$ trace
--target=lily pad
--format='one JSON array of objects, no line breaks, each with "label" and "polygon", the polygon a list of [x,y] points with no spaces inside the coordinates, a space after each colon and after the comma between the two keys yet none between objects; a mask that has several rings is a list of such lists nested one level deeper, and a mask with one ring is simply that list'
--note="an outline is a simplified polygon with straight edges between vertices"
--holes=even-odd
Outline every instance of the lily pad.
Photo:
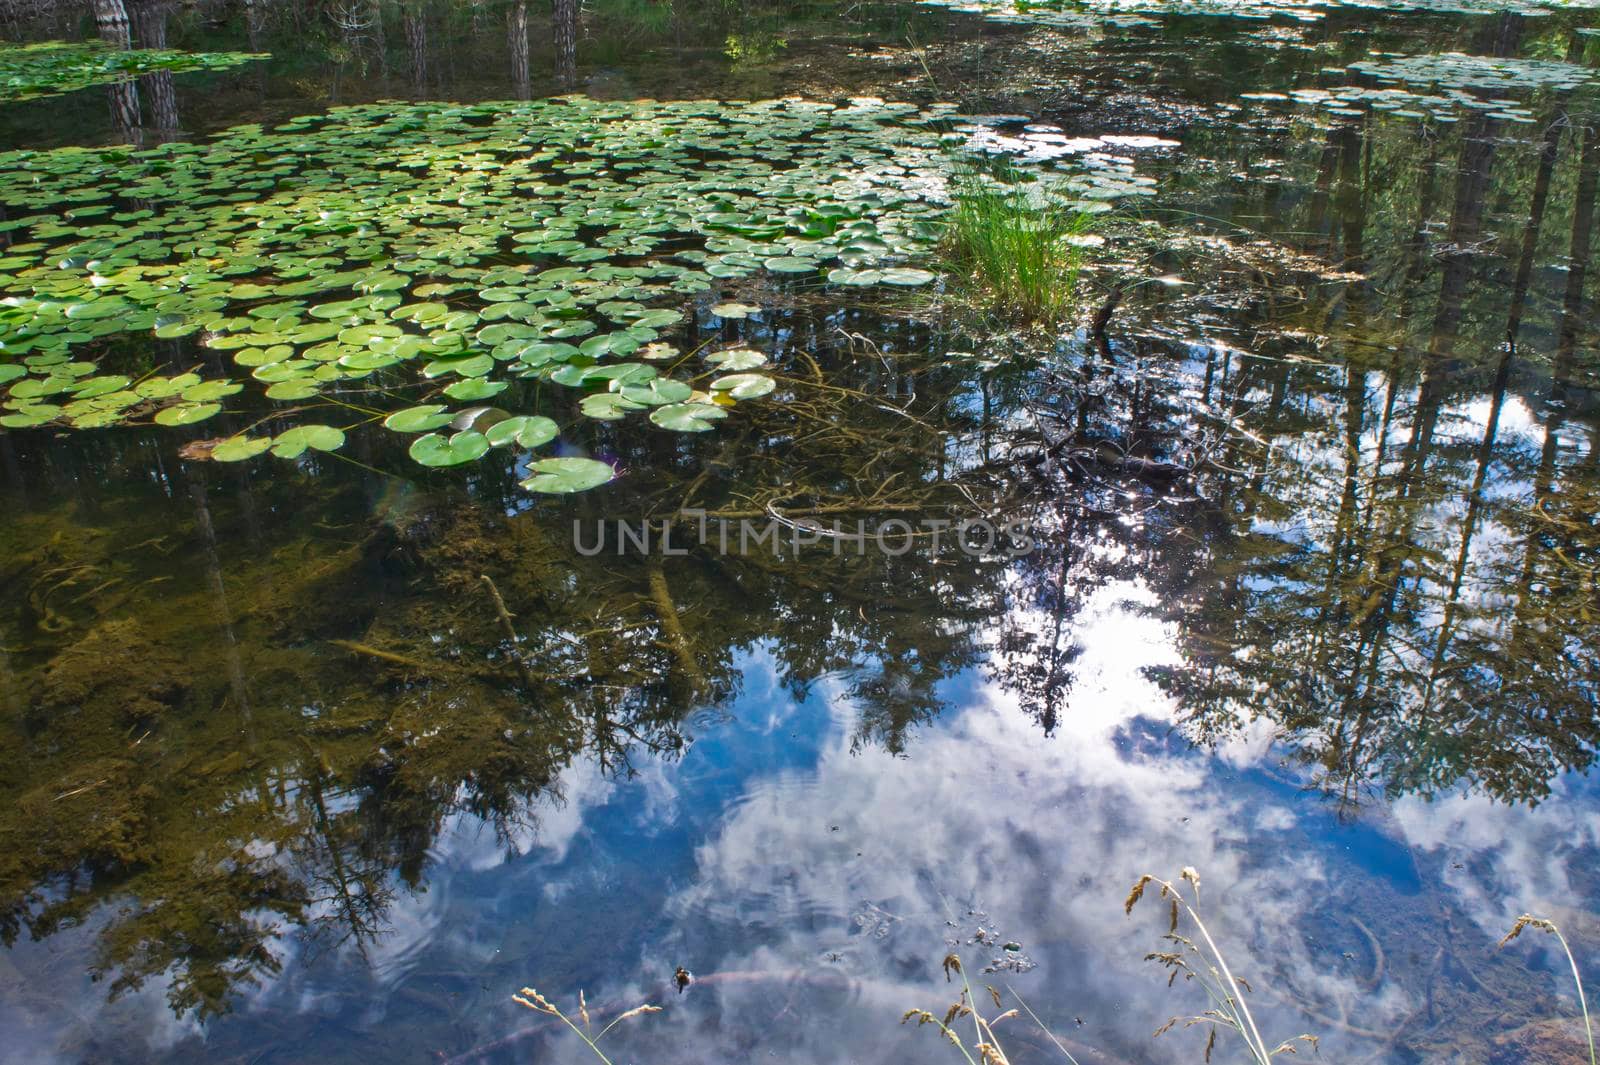
[{"label": "lily pad", "polygon": [[489,398],[498,394],[508,387],[509,381],[491,381],[480,378],[468,378],[453,383],[444,390],[446,395],[459,401],[473,402]]},{"label": "lily pad", "polygon": [[666,429],[683,432],[703,432],[714,428],[714,423],[727,417],[727,409],[708,403],[677,403],[653,409],[648,417],[655,424]]},{"label": "lily pad", "polygon": [[712,381],[710,386],[713,391],[724,393],[739,401],[762,397],[772,392],[777,385],[773,379],[765,375],[750,373],[739,373],[718,378]]},{"label": "lily pad", "polygon": [[706,360],[724,371],[735,372],[751,370],[767,364],[767,356],[751,349],[735,348],[710,353],[705,356]]},{"label": "lily pad", "polygon": [[272,437],[254,437],[236,436],[224,440],[211,449],[210,456],[213,460],[224,462],[234,462],[247,460],[264,452],[275,443]]},{"label": "lily pad", "polygon": [[275,457],[286,459],[297,458],[309,448],[322,451],[335,451],[345,443],[345,435],[343,431],[327,425],[310,424],[295,427],[277,436],[272,443],[272,452]]},{"label": "lily pad", "polygon": [[453,417],[443,405],[431,404],[412,407],[398,411],[385,418],[383,423],[386,428],[403,433],[423,433],[439,428],[450,423]]},{"label": "lily pad", "polygon": [[585,491],[606,483],[614,478],[616,472],[609,464],[592,459],[577,457],[563,457],[536,461],[529,467],[534,475],[521,482],[522,487],[530,491],[551,494],[566,494]]},{"label": "lily pad", "polygon": [[497,423],[488,429],[485,434],[490,446],[503,446],[513,442],[524,448],[535,448],[556,438],[559,430],[556,422],[549,418],[540,416],[513,416]]},{"label": "lily pad", "polygon": [[167,426],[182,426],[197,423],[213,416],[221,411],[221,405],[216,403],[184,403],[165,408],[155,414],[154,420],[159,424]]},{"label": "lily pad", "polygon": [[483,434],[473,430],[463,430],[447,438],[441,434],[433,433],[420,437],[413,442],[409,449],[410,456],[419,463],[426,466],[439,467],[462,464],[479,458],[489,450],[489,442]]}]

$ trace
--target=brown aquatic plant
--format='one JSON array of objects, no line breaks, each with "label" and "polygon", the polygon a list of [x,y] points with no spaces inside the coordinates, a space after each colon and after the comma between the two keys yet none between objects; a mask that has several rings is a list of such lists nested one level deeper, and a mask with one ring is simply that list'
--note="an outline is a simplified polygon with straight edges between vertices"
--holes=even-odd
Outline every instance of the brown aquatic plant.
[{"label": "brown aquatic plant", "polygon": [[[1245,997],[1251,989],[1247,980],[1235,975],[1198,912],[1201,876],[1193,867],[1184,867],[1176,880],[1190,889],[1188,895],[1177,883],[1144,873],[1133,886],[1124,904],[1128,915],[1141,900],[1150,884],[1160,886],[1160,897],[1168,901],[1169,929],[1163,937],[1174,949],[1149,953],[1145,960],[1157,962],[1169,970],[1168,987],[1172,986],[1179,975],[1197,982],[1205,990],[1213,1005],[1197,1015],[1173,1017],[1153,1033],[1159,1037],[1181,1022],[1186,1028],[1201,1023],[1210,1027],[1203,1058],[1208,1064],[1216,1047],[1218,1030],[1234,1032],[1243,1042],[1254,1065],[1267,1065],[1279,1054],[1296,1054],[1300,1043],[1318,1048],[1318,1036],[1303,1034],[1269,1047],[1262,1037]],[[1180,919],[1185,914],[1193,925],[1199,940],[1179,931]]]},{"label": "brown aquatic plant", "polygon": [[[942,1019],[926,1009],[910,1009],[902,1017],[902,1025],[915,1020],[918,1026],[931,1024],[959,1051],[970,1065],[1010,1065],[1010,1061],[995,1030],[998,1025],[1019,1016],[1018,1008],[1005,1009],[1001,995],[993,986],[985,986],[998,1013],[987,1018],[977,1009],[976,1000],[959,955],[953,952],[943,958],[942,967],[948,983],[957,975],[961,976],[963,986],[958,998],[948,1007]],[[1070,1065],[1078,1065],[1077,1060],[1027,1005],[1012,991],[1019,1004],[1062,1053]],[[956,1030],[957,1023],[971,1017],[973,1028],[973,1042],[970,1050]]]},{"label": "brown aquatic plant", "polygon": [[591,1020],[584,992],[580,990],[578,1011],[582,1023],[581,1027],[533,987],[524,987],[511,998],[516,1002],[532,1010],[558,1018],[579,1036],[597,1058],[606,1065],[614,1065],[600,1049],[597,1043],[617,1025],[634,1017],[663,1011],[661,1007],[645,1003],[621,1013],[592,1038],[589,1033],[592,1029]]},{"label": "brown aquatic plant", "polygon": [[1518,917],[1512,928],[1502,939],[1498,945],[1502,948],[1519,936],[1525,928],[1533,928],[1555,936],[1565,954],[1570,966],[1584,1022],[1591,1065],[1597,1065],[1596,1046],[1591,1019],[1587,1008],[1586,997],[1578,965],[1566,939],[1554,921],[1525,913]]}]

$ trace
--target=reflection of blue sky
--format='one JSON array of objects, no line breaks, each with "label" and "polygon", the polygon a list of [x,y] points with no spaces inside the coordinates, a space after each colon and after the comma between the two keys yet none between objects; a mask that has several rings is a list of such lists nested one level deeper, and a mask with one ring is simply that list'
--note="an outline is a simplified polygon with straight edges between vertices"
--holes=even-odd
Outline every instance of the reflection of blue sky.
[{"label": "reflection of blue sky", "polygon": [[[1079,618],[1079,679],[1057,732],[1046,738],[1003,688],[976,669],[945,682],[946,713],[911,737],[906,757],[851,747],[858,716],[845,677],[817,684],[804,700],[791,700],[771,657],[758,650],[743,661],[743,687],[726,716],[713,718],[679,761],[642,763],[632,779],[606,779],[587,763],[563,775],[563,802],[533,811],[528,826],[504,839],[470,818],[456,817],[438,839],[424,890],[399,895],[387,934],[361,957],[349,946],[323,953],[286,938],[283,974],[253,993],[237,1016],[209,1025],[210,1049],[246,1044],[294,1055],[347,1038],[404,1038],[398,1060],[432,1061],[539,1021],[506,997],[525,982],[573,1000],[581,987],[597,1007],[652,998],[671,1008],[615,1036],[621,1062],[937,1062],[942,1051],[933,1036],[897,1025],[905,1008],[949,1003],[939,964],[952,938],[975,970],[1002,952],[968,942],[980,927],[1021,945],[1038,968],[1001,978],[1077,1040],[1134,1061],[1169,1061],[1195,1050],[1193,1032],[1152,1045],[1149,1033],[1171,1014],[1201,1008],[1191,988],[1165,989],[1163,974],[1140,960],[1166,927],[1156,908],[1124,917],[1121,901],[1136,874],[1199,867],[1215,932],[1259,989],[1255,1005],[1267,1029],[1280,1039],[1308,1029],[1324,1036],[1323,1059],[1343,1062],[1376,1049],[1338,1026],[1391,1027],[1420,1005],[1428,959],[1393,948],[1383,984],[1366,989],[1371,964],[1351,923],[1425,922],[1447,908],[1469,934],[1490,942],[1523,907],[1550,903],[1581,911],[1600,834],[1594,791],[1564,782],[1540,809],[1508,808],[1478,797],[1400,801],[1343,825],[1257,727],[1210,753],[1193,750],[1172,731],[1171,707],[1142,669],[1172,660],[1171,631],[1142,609],[1152,596],[1127,581],[1097,591]],[[106,1008],[100,989],[83,989],[79,1025],[132,1024],[160,1048],[197,1030],[164,1016],[158,987]],[[79,958],[78,930],[13,955],[27,969],[51,951]],[[679,963],[706,977],[683,997],[661,992]],[[504,1060],[544,1060],[531,1039]]]}]

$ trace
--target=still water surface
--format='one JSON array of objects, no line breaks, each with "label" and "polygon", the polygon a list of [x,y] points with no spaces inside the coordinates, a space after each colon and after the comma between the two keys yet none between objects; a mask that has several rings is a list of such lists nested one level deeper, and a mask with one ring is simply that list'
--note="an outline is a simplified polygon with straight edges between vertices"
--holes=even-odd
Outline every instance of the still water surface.
[{"label": "still water surface", "polygon": [[[985,127],[1037,159],[1078,138],[1156,178],[1155,193],[1119,210],[1087,284],[1127,287],[1106,336],[1022,337],[926,299],[893,300],[761,277],[697,299],[679,343],[747,342],[805,386],[693,439],[598,428],[563,445],[625,468],[616,483],[560,502],[523,493],[512,458],[432,474],[408,462],[392,434],[359,434],[345,453],[231,467],[183,459],[174,430],[0,433],[0,795],[0,1024],[5,1062],[578,1061],[581,1048],[508,999],[525,983],[608,1016],[646,999],[669,1007],[609,1035],[618,1062],[933,1062],[956,1052],[898,1017],[951,1000],[939,960],[959,950],[975,979],[1024,997],[1085,1063],[1199,1060],[1202,1037],[1153,1029],[1204,1004],[1142,957],[1161,946],[1165,912],[1121,909],[1136,876],[1199,868],[1206,907],[1272,1041],[1312,1031],[1329,1062],[1575,1062],[1574,1001],[1547,943],[1495,944],[1524,909],[1560,920],[1582,958],[1600,958],[1600,796],[1588,774],[1600,732],[1600,481],[1592,244],[1600,138],[1594,89],[1520,92],[1531,122],[1475,111],[1452,123],[1277,99],[1375,51],[1596,60],[1598,16],[1327,8],[1324,18],[1173,16],[1049,25],[901,3],[794,13],[674,41],[589,25],[579,50],[580,89],[601,98],[877,95],[1029,119]],[[384,98],[495,100],[554,90],[537,43],[524,87],[499,25],[436,21],[424,61],[229,17],[172,25],[174,47],[272,50],[267,64],[176,79],[183,136]],[[584,555],[573,522],[809,508],[819,517],[1024,515],[1039,542],[1016,560],[944,550]],[[103,93],[4,105],[9,146],[114,142]],[[1061,1060],[1019,1025],[1013,1061]],[[747,320],[715,318],[713,295],[762,308]]]}]

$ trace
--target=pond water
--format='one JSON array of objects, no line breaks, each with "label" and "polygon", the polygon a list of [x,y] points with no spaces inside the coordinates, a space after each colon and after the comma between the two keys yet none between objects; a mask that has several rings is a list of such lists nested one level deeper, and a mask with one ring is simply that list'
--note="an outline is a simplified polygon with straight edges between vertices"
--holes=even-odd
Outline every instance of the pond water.
[{"label": "pond water", "polygon": [[[603,1025],[643,1001],[665,1009],[623,1021],[604,1042],[614,1062],[957,1062],[961,1052],[901,1014],[954,1001],[944,957],[1033,1011],[1000,1027],[1013,1063],[1201,1061],[1204,1029],[1154,1030],[1209,1003],[1145,955],[1168,947],[1166,902],[1123,910],[1136,878],[1199,870],[1201,908],[1271,1044],[1311,1032],[1329,1062],[1586,1062],[1567,960],[1543,934],[1496,945],[1525,910],[1558,922],[1593,987],[1600,975],[1600,796],[1589,773],[1600,737],[1600,407],[1593,235],[1600,164],[1600,11],[1580,4],[1123,2],[1073,5],[878,3],[662,14],[653,5],[583,5],[574,59],[551,47],[545,11],[528,13],[530,47],[509,47],[503,7],[378,8],[389,22],[262,4],[172,11],[157,42],[222,58],[141,78],[141,129],[100,82],[0,104],[4,325],[13,427],[0,430],[0,1025],[0,1062],[582,1061],[589,1052],[555,1020],[511,1001],[526,984]],[[940,130],[1106,202],[1080,291],[1107,326],[1042,334],[974,314],[932,258]],[[478,449],[417,407],[492,399],[529,434]],[[659,367],[599,393],[560,373],[639,351]],[[343,271],[337,308],[294,286],[283,253]],[[79,400],[166,381],[119,406],[63,408],[61,374],[97,381]],[[975,550],[949,532],[960,522],[1016,523],[1012,549]],[[74,38],[94,29],[73,11],[18,25],[17,39]],[[560,289],[617,327],[577,358],[578,333]],[[479,321],[517,349],[468,372]],[[727,349],[747,379],[713,386],[697,353]],[[542,241],[491,228],[544,202]],[[652,550],[620,539],[617,523],[657,522]],[[549,142],[549,174],[515,172],[516,160]],[[318,341],[343,377],[288,352]],[[734,396],[703,418],[689,385]],[[680,251],[706,284],[656,266]],[[789,222],[758,217],[781,183]],[[384,377],[423,352],[425,376]]]}]

